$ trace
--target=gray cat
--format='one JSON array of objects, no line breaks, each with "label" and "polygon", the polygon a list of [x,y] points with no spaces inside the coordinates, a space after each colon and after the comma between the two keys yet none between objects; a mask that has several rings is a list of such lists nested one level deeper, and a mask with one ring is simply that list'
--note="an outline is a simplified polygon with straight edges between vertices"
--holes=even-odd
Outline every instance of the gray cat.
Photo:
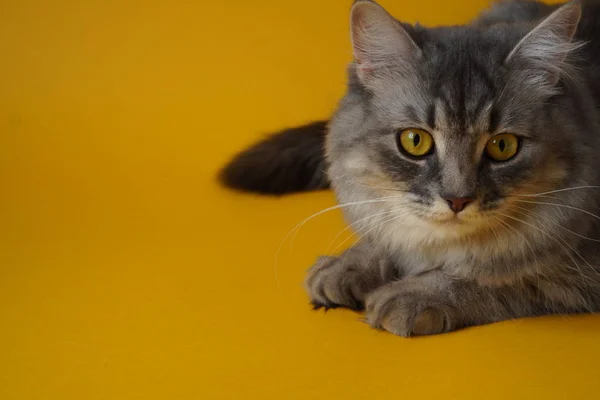
[{"label": "gray cat", "polygon": [[354,62],[350,65],[348,91],[326,131],[324,122],[279,133],[237,156],[220,174],[224,183],[239,189],[278,194],[332,186],[347,218],[361,238],[357,244],[339,257],[322,257],[309,272],[305,286],[316,308],[345,307],[365,311],[369,324],[401,336],[437,334],[469,326],[523,317],[600,311],[600,114],[600,4],[595,1],[574,1],[558,7],[525,1],[499,3],[467,26],[428,28],[400,23],[373,1],[359,0],[352,6],[351,19]]}]

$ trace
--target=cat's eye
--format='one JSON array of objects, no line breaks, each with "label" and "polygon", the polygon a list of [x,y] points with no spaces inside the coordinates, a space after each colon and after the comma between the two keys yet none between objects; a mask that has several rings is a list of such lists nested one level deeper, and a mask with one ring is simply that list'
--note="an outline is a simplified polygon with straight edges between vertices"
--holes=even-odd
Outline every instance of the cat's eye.
[{"label": "cat's eye", "polygon": [[486,145],[485,152],[487,156],[496,161],[507,161],[515,156],[519,147],[519,139],[517,136],[506,133],[504,134],[500,134],[491,138]]},{"label": "cat's eye", "polygon": [[401,150],[414,157],[423,157],[431,153],[433,149],[434,143],[432,136],[427,132],[420,129],[412,128],[399,131],[397,135],[398,146]]}]

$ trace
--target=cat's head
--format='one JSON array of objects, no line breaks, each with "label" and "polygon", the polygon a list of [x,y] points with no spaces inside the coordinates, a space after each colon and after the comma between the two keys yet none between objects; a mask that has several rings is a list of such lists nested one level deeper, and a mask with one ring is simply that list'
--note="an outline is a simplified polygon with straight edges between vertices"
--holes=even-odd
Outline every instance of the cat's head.
[{"label": "cat's head", "polygon": [[350,68],[349,91],[332,123],[327,146],[331,180],[341,202],[368,202],[348,208],[348,214],[358,229],[378,230],[388,227],[412,232],[416,245],[423,241],[446,241],[487,232],[530,206],[515,199],[556,189],[574,176],[578,158],[585,152],[582,133],[586,122],[576,116],[577,105],[564,93],[577,79],[572,56],[579,45],[572,40],[581,15],[580,4],[572,3],[562,7],[539,23],[498,24],[484,27],[468,26],[429,29],[400,23],[373,1],[355,1],[351,15],[352,37],[355,59]]}]

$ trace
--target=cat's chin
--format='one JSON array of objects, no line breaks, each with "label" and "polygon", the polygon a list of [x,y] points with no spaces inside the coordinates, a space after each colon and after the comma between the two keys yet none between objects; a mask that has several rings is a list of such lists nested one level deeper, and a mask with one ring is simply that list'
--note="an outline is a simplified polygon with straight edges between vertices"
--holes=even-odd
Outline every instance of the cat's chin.
[{"label": "cat's chin", "polygon": [[458,226],[467,224],[470,222],[454,217],[451,218],[443,220],[434,220],[434,223],[441,225],[450,226]]},{"label": "cat's chin", "polygon": [[408,221],[404,221],[401,225],[387,224],[380,230],[371,233],[375,235],[374,240],[382,240],[388,243],[392,249],[399,246],[406,250],[412,251],[415,250],[422,251],[424,247],[439,249],[457,245],[474,237],[479,237],[481,233],[485,232],[487,224],[482,220],[466,220],[458,218],[453,218],[442,221],[438,218],[434,218],[421,216],[416,216]]}]

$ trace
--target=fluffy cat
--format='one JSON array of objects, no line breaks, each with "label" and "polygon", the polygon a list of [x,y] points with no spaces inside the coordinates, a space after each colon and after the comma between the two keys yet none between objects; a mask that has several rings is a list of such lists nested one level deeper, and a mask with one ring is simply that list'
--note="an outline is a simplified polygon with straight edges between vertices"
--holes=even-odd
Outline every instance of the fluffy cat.
[{"label": "fluffy cat", "polygon": [[557,7],[529,1],[500,2],[467,26],[428,28],[398,22],[374,1],[356,0],[351,10],[351,30],[355,61],[350,65],[348,91],[326,130],[323,122],[279,133],[236,157],[222,172],[222,180],[229,186],[252,191],[279,194],[332,186],[346,217],[361,239],[339,257],[323,257],[310,269],[305,284],[315,308],[345,307],[365,311],[369,324],[401,336],[436,334],[470,326],[517,318],[553,314],[595,312],[600,309],[600,127],[600,4],[593,1],[573,1]]}]

